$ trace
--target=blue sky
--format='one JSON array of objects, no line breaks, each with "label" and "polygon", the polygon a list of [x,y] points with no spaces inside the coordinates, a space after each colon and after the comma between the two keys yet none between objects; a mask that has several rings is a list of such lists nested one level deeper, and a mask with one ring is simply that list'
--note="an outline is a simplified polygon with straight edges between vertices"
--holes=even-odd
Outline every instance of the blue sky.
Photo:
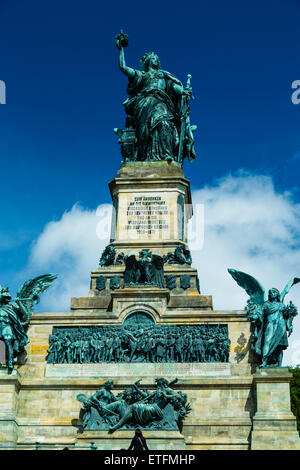
[{"label": "blue sky", "polygon": [[[70,211],[76,202],[85,210],[94,210],[98,205],[111,202],[107,184],[114,176],[121,162],[120,150],[112,128],[123,126],[125,117],[121,103],[126,97],[126,79],[118,70],[114,38],[121,28],[129,34],[129,46],[126,51],[127,64],[139,68],[139,59],[146,51],[153,50],[159,54],[162,67],[175,75],[185,83],[187,74],[191,72],[194,100],[191,104],[191,123],[197,124],[196,143],[197,160],[193,164],[185,163],[184,171],[194,189],[199,190],[204,186],[217,187],[222,178],[244,169],[248,175],[266,176],[270,179],[275,202],[288,191],[289,207],[299,208],[300,126],[300,107],[291,102],[292,82],[300,78],[299,53],[299,28],[300,0],[207,1],[173,2],[169,1],[131,2],[68,1],[0,0],[0,33],[1,55],[0,79],[6,82],[7,104],[0,105],[1,207],[0,250],[0,283],[16,287],[32,253],[33,245],[51,221],[60,221],[65,211]],[[299,227],[290,223],[292,237]],[[270,211],[276,212],[279,208],[270,204]],[[297,239],[293,239],[293,249],[298,248]]]}]

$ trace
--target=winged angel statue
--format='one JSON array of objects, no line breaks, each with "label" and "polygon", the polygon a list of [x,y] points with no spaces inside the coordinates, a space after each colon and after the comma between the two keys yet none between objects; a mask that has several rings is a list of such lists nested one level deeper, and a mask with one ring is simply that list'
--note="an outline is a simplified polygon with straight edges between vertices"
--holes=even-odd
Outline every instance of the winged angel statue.
[{"label": "winged angel statue", "polygon": [[7,366],[10,373],[13,369],[13,364],[14,360],[18,354],[24,351],[25,346],[29,341],[26,331],[30,321],[34,305],[38,303],[40,299],[39,294],[49,288],[57,276],[53,274],[44,274],[27,281],[24,283],[17,293],[17,297],[13,301],[8,289],[0,286],[0,340],[5,341],[7,356]]},{"label": "winged angel statue", "polygon": [[291,301],[288,306],[283,303],[285,297],[288,293],[292,286],[300,282],[300,278],[294,278],[289,281],[281,293],[277,288],[271,288],[268,292],[268,300],[265,300],[265,291],[261,284],[253,277],[243,272],[232,269],[227,269],[238,285],[244,289],[250,297],[245,308],[249,319],[254,326],[251,344],[251,348],[260,358],[260,367],[276,366],[280,367],[282,363],[283,352],[288,346],[288,338],[293,330],[292,323],[294,318],[298,313],[295,305]]}]

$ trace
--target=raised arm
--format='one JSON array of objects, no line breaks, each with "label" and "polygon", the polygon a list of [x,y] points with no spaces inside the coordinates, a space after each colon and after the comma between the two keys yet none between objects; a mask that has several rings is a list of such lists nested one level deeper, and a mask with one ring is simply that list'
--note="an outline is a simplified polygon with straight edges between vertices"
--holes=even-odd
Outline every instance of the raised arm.
[{"label": "raised arm", "polygon": [[127,66],[126,67],[124,52],[124,48],[121,46],[119,41],[117,39],[116,44],[119,51],[119,67],[121,71],[122,72],[130,79],[134,77],[135,73],[135,70]]}]

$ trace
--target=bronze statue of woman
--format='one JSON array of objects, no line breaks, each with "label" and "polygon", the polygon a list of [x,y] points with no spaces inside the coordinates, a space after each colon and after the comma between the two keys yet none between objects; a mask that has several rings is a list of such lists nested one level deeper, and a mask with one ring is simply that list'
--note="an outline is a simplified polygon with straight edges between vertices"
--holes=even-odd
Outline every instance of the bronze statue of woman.
[{"label": "bronze statue of woman", "polygon": [[[123,104],[129,121],[134,129],[137,142],[137,161],[151,161],[164,160],[181,162],[186,155],[192,162],[195,158],[193,132],[196,126],[190,126],[187,99],[193,95],[190,87],[184,88],[180,81],[170,73],[161,69],[159,57],[153,52],[145,54],[141,59],[141,70],[136,70],[127,66],[125,62],[124,48],[128,43],[127,35],[120,33],[116,39],[116,45],[119,51],[119,68],[128,78],[127,92],[129,96]],[[179,155],[180,139],[183,143],[183,151]]]},{"label": "bronze statue of woman", "polygon": [[298,314],[297,309],[294,304],[285,305],[283,301],[293,285],[300,283],[300,278],[294,277],[287,284],[281,293],[276,287],[268,290],[268,300],[265,300],[265,290],[258,280],[246,273],[229,268],[228,271],[238,285],[244,289],[250,297],[247,302],[246,310],[248,314],[248,318],[254,326],[251,348],[257,355],[260,359],[260,368],[272,366],[282,367],[283,351],[288,348],[288,338],[293,330],[292,324],[294,317]]},{"label": "bronze statue of woman", "polygon": [[288,342],[287,331],[288,327],[285,315],[287,308],[280,299],[280,293],[278,289],[273,288],[268,291],[268,300],[264,302],[263,306],[264,320],[263,342],[262,355],[262,363],[261,367],[265,367],[270,363],[274,363],[281,367],[282,362],[283,350],[288,348]]}]

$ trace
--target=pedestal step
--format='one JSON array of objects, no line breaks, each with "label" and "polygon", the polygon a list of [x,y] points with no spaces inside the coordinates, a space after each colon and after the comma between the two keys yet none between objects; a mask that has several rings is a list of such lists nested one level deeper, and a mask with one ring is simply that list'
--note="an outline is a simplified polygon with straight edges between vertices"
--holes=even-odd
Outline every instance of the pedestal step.
[{"label": "pedestal step", "polygon": [[[106,429],[102,431],[85,431],[80,436],[79,434],[74,448],[79,449],[89,447],[92,441],[98,450],[117,450],[128,449],[134,436],[134,430],[122,430],[116,431],[112,434],[108,433]],[[143,430],[143,434],[146,440],[149,450],[185,450],[186,448],[184,437],[179,431],[157,430]]]}]

